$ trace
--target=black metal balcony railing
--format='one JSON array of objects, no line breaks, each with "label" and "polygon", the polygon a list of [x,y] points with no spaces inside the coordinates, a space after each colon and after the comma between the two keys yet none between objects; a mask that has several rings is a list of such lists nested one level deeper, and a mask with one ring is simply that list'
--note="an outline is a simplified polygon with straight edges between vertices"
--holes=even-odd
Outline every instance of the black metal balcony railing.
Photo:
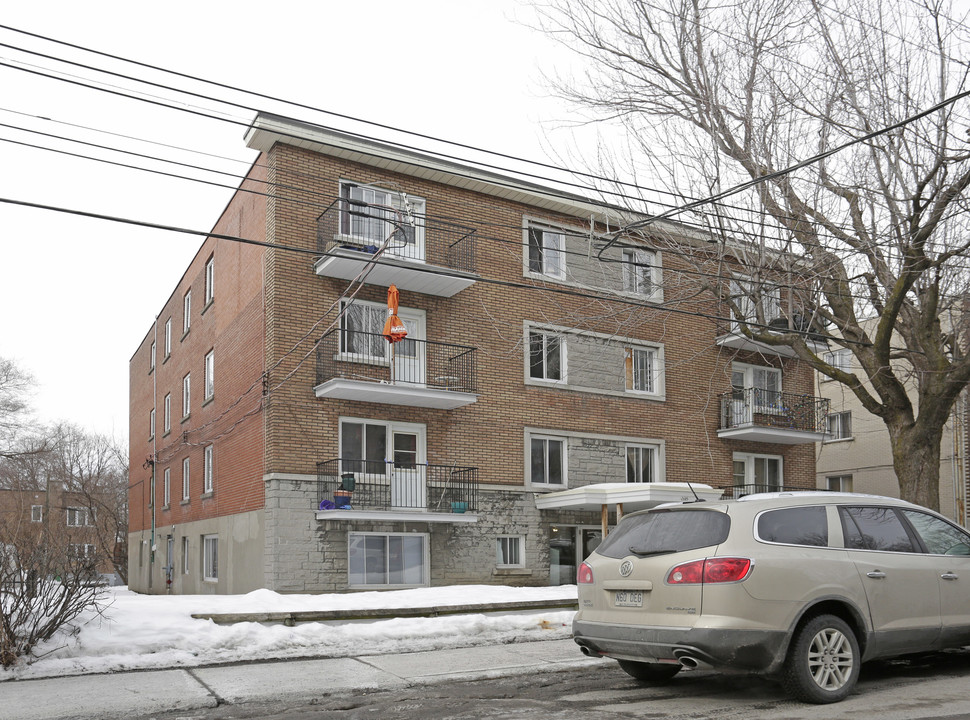
[{"label": "black metal balcony railing", "polygon": [[742,390],[736,389],[720,396],[720,429],[724,430],[750,426],[775,428],[823,434],[826,430],[826,419],[829,407],[829,399],[784,392],[764,390],[759,388],[746,388]]},{"label": "black metal balcony railing", "polygon": [[317,385],[336,378],[381,383],[408,384],[419,387],[469,393],[477,392],[476,351],[474,347],[407,339],[395,344],[393,348],[381,334],[360,332],[343,329],[335,329],[325,334],[318,347]]},{"label": "black metal balcony railing", "polygon": [[333,459],[318,463],[319,506],[320,510],[348,508],[359,510],[375,510],[390,511],[397,510],[452,513],[476,512],[478,508],[478,468],[452,465],[413,464],[351,459]]},{"label": "black metal balcony railing", "polygon": [[324,254],[335,248],[374,253],[390,237],[386,256],[414,260],[469,273],[475,272],[475,229],[423,215],[406,215],[403,211],[389,206],[372,204],[340,197],[333,201],[317,220],[318,249]]}]

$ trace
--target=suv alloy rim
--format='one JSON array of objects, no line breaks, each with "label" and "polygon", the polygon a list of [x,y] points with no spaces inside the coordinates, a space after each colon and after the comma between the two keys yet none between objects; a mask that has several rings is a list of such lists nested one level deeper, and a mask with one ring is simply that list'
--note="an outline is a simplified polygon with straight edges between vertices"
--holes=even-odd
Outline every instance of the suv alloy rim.
[{"label": "suv alloy rim", "polygon": [[835,691],[841,689],[849,680],[852,672],[854,661],[851,644],[844,634],[835,628],[824,628],[815,635],[809,648],[809,655],[808,660],[809,670],[816,684],[821,688],[828,691]]}]

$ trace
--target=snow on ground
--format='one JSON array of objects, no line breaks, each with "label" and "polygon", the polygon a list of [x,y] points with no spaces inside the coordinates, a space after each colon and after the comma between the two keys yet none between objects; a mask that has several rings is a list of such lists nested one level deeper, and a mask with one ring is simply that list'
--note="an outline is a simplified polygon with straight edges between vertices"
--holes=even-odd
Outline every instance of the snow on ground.
[{"label": "snow on ground", "polygon": [[282,595],[265,589],[234,596],[198,595],[141,595],[122,588],[110,588],[102,614],[90,611],[78,619],[72,632],[61,634],[35,649],[34,658],[10,670],[0,670],[0,681],[66,675],[193,666],[258,659],[358,656],[571,637],[572,610],[522,614],[477,614],[364,621],[301,623],[294,627],[247,622],[224,625],[192,618],[192,614],[288,612],[425,607],[577,598],[575,585],[529,588],[478,585],[423,588],[407,590],[315,595]]}]

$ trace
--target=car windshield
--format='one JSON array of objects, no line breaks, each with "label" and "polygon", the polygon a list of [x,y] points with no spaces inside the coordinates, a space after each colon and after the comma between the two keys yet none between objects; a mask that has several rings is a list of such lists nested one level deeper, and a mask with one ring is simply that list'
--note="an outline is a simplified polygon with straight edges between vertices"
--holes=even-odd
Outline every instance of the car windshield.
[{"label": "car windshield", "polygon": [[726,539],[730,526],[730,520],[727,514],[719,511],[692,509],[658,510],[639,515],[626,516],[597,548],[596,553],[617,559],[633,555],[646,556],[685,551],[719,544]]}]

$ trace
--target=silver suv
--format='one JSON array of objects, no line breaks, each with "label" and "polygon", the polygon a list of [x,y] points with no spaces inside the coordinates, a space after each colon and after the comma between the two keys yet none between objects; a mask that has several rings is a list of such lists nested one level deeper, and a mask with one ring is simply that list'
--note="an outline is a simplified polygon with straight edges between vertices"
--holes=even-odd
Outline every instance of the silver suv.
[{"label": "silver suv", "polygon": [[970,534],[936,513],[897,499],[853,494],[804,492],[753,495],[736,500],[668,505],[627,515],[578,569],[579,609],[573,624],[574,638],[586,655],[613,657],[630,676],[645,682],[669,680],[682,668],[715,668],[777,675],[791,695],[806,702],[827,703],[843,700],[854,687],[863,661],[970,644]]}]

